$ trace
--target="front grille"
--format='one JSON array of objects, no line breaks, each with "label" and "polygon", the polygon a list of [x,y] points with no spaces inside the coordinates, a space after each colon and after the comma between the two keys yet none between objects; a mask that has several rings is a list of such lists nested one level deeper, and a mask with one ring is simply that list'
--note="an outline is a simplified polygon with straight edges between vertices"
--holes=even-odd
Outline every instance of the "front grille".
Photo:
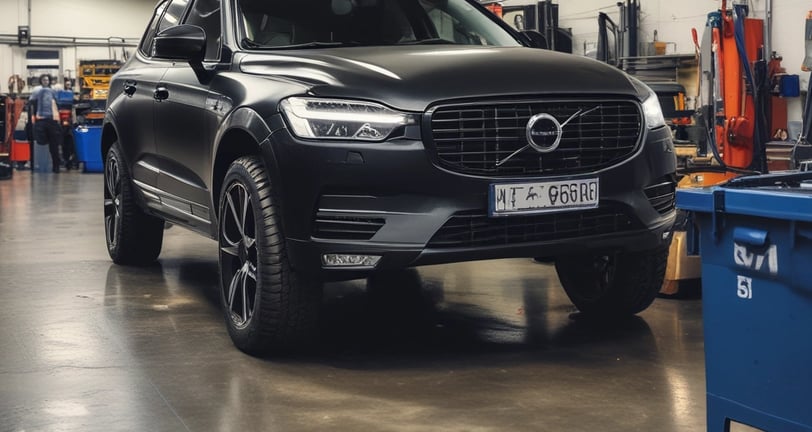
[{"label": "front grille", "polygon": [[482,212],[463,212],[455,214],[442,226],[427,245],[434,248],[446,248],[509,245],[524,243],[554,241],[589,236],[622,232],[640,228],[640,224],[618,209],[606,207],[591,210],[556,213],[541,215],[490,218]]},{"label": "front grille", "polygon": [[667,214],[675,209],[675,191],[676,185],[674,181],[669,179],[657,184],[647,187],[644,191],[652,206],[661,214]]},{"label": "front grille", "polygon": [[315,219],[313,227],[313,237],[323,239],[348,240],[370,240],[384,224],[385,220],[381,218],[368,218],[330,215],[322,212],[318,212]]},{"label": "front grille", "polygon": [[[494,176],[552,175],[585,173],[613,165],[630,157],[638,146],[643,125],[638,105],[630,101],[534,101],[530,102],[481,103],[438,107],[431,115],[432,138],[439,165],[453,171],[468,174]],[[527,135],[527,125],[532,116],[542,113],[551,114],[563,126],[560,144],[552,153],[541,153],[530,147]],[[523,148],[524,149],[499,166],[497,164]]]}]

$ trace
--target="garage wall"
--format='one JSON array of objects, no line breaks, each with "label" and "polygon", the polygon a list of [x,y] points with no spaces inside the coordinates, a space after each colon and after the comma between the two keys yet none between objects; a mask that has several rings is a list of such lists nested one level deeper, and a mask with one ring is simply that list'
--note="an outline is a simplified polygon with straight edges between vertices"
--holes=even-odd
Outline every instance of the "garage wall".
[{"label": "garage wall", "polygon": [[[31,5],[31,34],[36,37],[53,36],[70,37],[139,39],[142,34],[157,0],[85,0],[70,2],[62,0],[0,0],[0,34],[17,36],[17,26],[28,24],[28,6]],[[93,47],[70,47],[61,50],[61,72],[76,77],[76,65],[79,60],[104,59],[114,58],[121,60],[125,55],[123,48]],[[25,49],[16,45],[0,44],[0,92],[8,92],[7,81],[13,74],[19,74],[24,77],[28,75],[25,66]],[[132,48],[125,50],[132,53]]]},{"label": "garage wall", "polygon": [[[690,28],[696,28],[701,39],[705,24],[707,13],[719,8],[722,1],[696,0],[638,0],[641,7],[640,26],[640,41],[651,42],[654,38],[654,30],[657,30],[659,41],[670,42],[667,46],[667,52],[685,54],[694,52]],[[804,29],[806,12],[812,9],[812,4],[807,0],[773,0],[773,17],[772,50],[783,58],[783,65],[789,74],[800,74],[802,90],[806,90],[810,73],[799,70],[804,56]],[[571,28],[574,36],[573,49],[576,54],[584,54],[585,49],[593,49],[597,40],[597,17],[599,12],[604,12],[614,21],[619,24],[619,10],[615,0],[554,0],[559,6],[559,26],[566,28]],[[800,98],[790,98],[788,102],[789,120],[800,120],[802,108]],[[751,16],[757,18],[765,18],[766,0],[750,0]],[[536,4],[534,0],[508,0],[503,2],[504,6]]]}]

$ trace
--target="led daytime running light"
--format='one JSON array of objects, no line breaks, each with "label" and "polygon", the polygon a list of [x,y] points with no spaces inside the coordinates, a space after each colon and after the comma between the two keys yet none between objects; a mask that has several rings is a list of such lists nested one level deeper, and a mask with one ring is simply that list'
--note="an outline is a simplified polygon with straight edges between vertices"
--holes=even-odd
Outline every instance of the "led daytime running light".
[{"label": "led daytime running light", "polygon": [[285,116],[292,131],[296,136],[304,138],[345,140],[366,141],[382,141],[386,139],[397,129],[403,126],[416,123],[412,115],[396,111],[376,103],[361,101],[297,97],[292,97],[282,101],[280,107]]},{"label": "led daytime running light", "polygon": [[[370,123],[398,125],[403,125],[411,123],[411,118],[401,114],[392,112],[386,108],[378,106],[384,110],[390,111],[392,113],[382,112],[373,112],[351,111],[347,112],[335,111],[323,108],[323,105],[333,104],[338,105],[343,105],[349,108],[353,105],[343,101],[321,100],[314,103],[308,99],[289,99],[292,113],[298,117],[311,120],[348,121],[363,123]],[[372,107],[375,105],[358,105],[354,106],[369,106]]]}]

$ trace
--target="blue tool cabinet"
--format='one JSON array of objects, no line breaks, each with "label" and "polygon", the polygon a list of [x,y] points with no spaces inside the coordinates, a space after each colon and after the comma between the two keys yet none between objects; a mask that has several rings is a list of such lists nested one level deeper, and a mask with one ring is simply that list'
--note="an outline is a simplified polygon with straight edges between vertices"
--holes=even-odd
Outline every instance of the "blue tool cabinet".
[{"label": "blue tool cabinet", "polygon": [[707,431],[728,431],[731,420],[768,431],[812,431],[812,188],[807,189],[801,176],[795,175],[788,181],[781,180],[781,176],[764,176],[741,183],[755,186],[678,190],[677,207],[689,211],[694,226],[688,246],[700,253],[702,265],[703,311],[707,392]]}]

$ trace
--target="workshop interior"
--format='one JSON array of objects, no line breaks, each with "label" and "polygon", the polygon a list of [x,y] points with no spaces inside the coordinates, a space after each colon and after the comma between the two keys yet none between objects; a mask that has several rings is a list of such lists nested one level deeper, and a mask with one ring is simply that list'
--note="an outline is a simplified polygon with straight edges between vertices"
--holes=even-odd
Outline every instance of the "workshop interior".
[{"label": "workshop interior", "polygon": [[576,1],[491,0],[7,0],[0,4],[0,282],[0,343],[0,431],[160,430],[603,431],[812,431],[812,282],[802,275],[812,253],[812,5],[790,0]]}]

